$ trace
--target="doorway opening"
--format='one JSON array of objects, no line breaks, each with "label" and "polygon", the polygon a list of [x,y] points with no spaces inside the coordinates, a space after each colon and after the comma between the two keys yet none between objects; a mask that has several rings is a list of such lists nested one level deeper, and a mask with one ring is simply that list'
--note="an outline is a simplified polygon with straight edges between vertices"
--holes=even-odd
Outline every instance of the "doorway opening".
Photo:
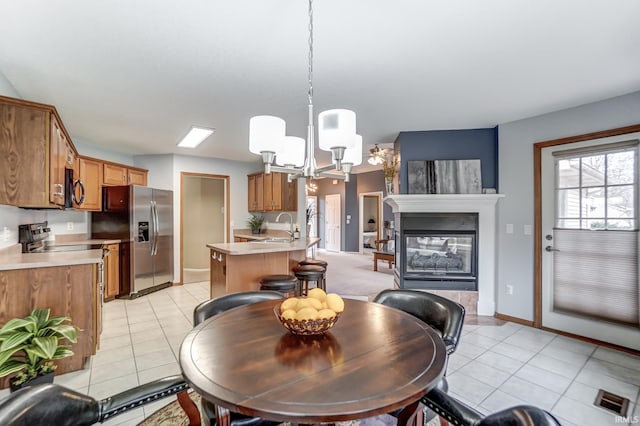
[{"label": "doorway opening", "polygon": [[180,277],[183,284],[196,282],[209,281],[210,268],[208,244],[228,242],[230,233],[229,220],[229,176],[181,172],[181,198],[180,205],[181,209],[180,266]]},{"label": "doorway opening", "polygon": [[376,249],[375,240],[385,239],[383,226],[382,213],[382,203],[383,193],[379,191],[375,192],[360,193],[359,198],[359,253],[364,254],[371,253]]}]

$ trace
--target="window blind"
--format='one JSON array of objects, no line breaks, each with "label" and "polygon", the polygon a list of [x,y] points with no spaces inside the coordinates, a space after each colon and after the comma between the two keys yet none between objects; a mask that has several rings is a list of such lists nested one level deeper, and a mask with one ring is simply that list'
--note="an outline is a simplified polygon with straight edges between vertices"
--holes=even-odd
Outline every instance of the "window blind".
[{"label": "window blind", "polygon": [[640,328],[640,292],[638,258],[638,231],[620,231],[565,229],[554,229],[553,247],[559,250],[554,253],[553,265],[554,282],[553,311],[566,312],[630,325]]}]

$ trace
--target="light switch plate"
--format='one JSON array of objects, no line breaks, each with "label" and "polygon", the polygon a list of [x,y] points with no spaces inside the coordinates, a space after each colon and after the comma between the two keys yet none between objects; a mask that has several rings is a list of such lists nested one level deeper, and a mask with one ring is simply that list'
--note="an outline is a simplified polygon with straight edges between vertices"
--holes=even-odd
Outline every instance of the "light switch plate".
[{"label": "light switch plate", "polygon": [[532,226],[530,225],[524,225],[524,235],[531,235],[532,233]]},{"label": "light switch plate", "polygon": [[506,233],[509,234],[513,234],[514,232],[514,225],[512,224],[506,224]]}]

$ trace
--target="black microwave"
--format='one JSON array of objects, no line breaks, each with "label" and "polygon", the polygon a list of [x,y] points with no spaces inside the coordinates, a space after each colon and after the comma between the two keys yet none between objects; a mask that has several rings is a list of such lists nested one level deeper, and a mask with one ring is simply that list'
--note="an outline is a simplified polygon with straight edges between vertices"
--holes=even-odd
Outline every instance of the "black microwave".
[{"label": "black microwave", "polygon": [[80,179],[74,180],[74,173],[73,169],[65,168],[65,197],[64,208],[72,208],[80,206],[84,203],[85,197],[85,189],[83,184]]}]

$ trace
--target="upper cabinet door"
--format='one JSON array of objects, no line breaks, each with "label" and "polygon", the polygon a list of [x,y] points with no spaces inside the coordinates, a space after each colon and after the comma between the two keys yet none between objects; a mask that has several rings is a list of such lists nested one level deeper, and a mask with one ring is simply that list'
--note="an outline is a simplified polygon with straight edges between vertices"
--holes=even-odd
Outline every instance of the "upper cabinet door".
[{"label": "upper cabinet door", "polygon": [[79,162],[79,172],[74,183],[74,208],[82,210],[99,211],[102,209],[102,188],[103,164],[100,160],[84,157],[80,157]]},{"label": "upper cabinet door", "polygon": [[127,169],[128,179],[128,183],[134,185],[147,186],[147,172],[145,171],[134,169]]},{"label": "upper cabinet door", "polygon": [[106,185],[127,185],[127,169],[125,166],[109,163],[104,163],[103,170],[103,183]]}]

